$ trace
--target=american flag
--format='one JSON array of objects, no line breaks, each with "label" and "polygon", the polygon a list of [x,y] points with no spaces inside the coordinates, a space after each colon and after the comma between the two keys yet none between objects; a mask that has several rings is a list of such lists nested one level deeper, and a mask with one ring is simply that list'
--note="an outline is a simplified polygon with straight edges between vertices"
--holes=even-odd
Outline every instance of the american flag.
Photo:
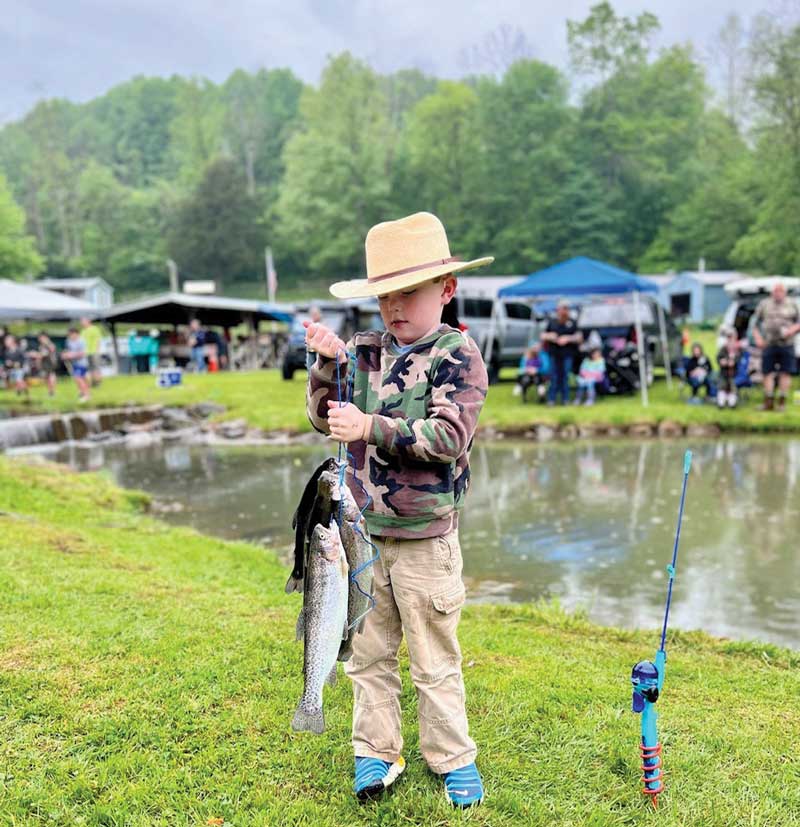
[{"label": "american flag", "polygon": [[266,250],[266,269],[268,296],[269,302],[274,302],[277,288],[277,274],[274,265],[271,247],[267,247]]}]

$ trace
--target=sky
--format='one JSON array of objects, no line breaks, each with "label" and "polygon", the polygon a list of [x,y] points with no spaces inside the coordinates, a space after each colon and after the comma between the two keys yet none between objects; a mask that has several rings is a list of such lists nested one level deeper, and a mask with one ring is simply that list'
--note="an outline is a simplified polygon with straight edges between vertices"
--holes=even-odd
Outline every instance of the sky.
[{"label": "sky", "polygon": [[[441,77],[456,77],[464,73],[463,52],[505,23],[524,32],[535,58],[566,68],[566,20],[584,20],[595,0],[439,0],[170,0],[0,0],[0,123],[20,117],[42,97],[64,97],[81,103],[136,75],[203,76],[220,83],[235,69],[289,67],[306,82],[316,83],[328,56],[347,50],[384,72],[414,66]],[[799,2],[795,0],[611,0],[618,15],[635,16],[646,10],[655,14],[663,25],[656,46],[692,41],[699,55],[706,54],[728,14],[735,11],[745,22],[766,6]]]}]

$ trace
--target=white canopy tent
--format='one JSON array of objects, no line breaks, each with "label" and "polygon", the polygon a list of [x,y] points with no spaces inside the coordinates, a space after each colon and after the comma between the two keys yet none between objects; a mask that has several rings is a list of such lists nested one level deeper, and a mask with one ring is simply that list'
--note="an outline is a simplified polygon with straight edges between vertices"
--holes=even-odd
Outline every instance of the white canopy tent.
[{"label": "white canopy tent", "polygon": [[42,320],[66,320],[77,319],[83,316],[95,316],[96,308],[89,303],[49,290],[5,279],[0,279],[0,320],[4,321],[37,319]]}]

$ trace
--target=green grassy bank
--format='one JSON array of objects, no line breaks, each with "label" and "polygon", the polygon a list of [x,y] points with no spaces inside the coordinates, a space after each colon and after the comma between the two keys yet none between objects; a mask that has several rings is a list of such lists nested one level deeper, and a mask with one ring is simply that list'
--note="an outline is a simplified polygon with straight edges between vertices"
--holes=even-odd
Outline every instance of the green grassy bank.
[{"label": "green grassy bank", "polygon": [[468,606],[461,627],[468,708],[489,798],[483,807],[466,814],[454,813],[445,803],[440,782],[422,767],[415,729],[416,702],[403,655],[407,773],[387,800],[360,808],[351,796],[350,687],[346,678],[326,693],[327,732],[321,737],[292,733],[288,724],[301,690],[301,648],[292,641],[298,599],[282,593],[287,571],[271,552],[243,543],[228,543],[160,523],[142,514],[147,498],[117,489],[101,477],[0,460],[0,825],[39,825],[204,825],[217,818],[231,825],[514,825],[798,825],[800,793],[795,752],[799,737],[800,654],[766,645],[718,641],[698,633],[672,633],[666,691],[659,704],[668,786],[656,814],[639,793],[637,762],[638,717],[631,715],[628,676],[633,662],[653,655],[658,635],[601,628],[547,606]]},{"label": "green grassy bank", "polygon": [[[480,426],[522,431],[532,424],[541,423],[555,425],[573,424],[622,426],[640,422],[656,424],[666,419],[682,424],[717,424],[722,430],[764,432],[800,431],[800,405],[789,404],[783,413],[759,411],[761,392],[756,390],[734,410],[718,411],[714,405],[692,406],[679,397],[677,380],[669,390],[664,381],[658,381],[650,390],[650,406],[643,408],[638,397],[606,398],[589,408],[568,406],[551,408],[531,401],[526,404],[512,394],[513,382],[504,381],[490,387],[487,402],[481,415]],[[306,376],[305,371],[298,371],[293,381],[284,381],[277,370],[241,373],[187,374],[181,388],[157,389],[154,377],[138,375],[108,378],[93,392],[90,407],[110,407],[128,403],[184,405],[201,401],[214,401],[227,407],[224,418],[244,417],[251,425],[268,430],[309,431],[311,427],[305,415],[304,400]],[[59,384],[55,398],[49,398],[44,387],[33,387],[29,404],[24,405],[9,391],[0,391],[0,406],[13,409],[27,408],[38,411],[71,411],[77,408],[77,389],[66,380]],[[515,373],[512,369],[506,376],[514,377]]]}]

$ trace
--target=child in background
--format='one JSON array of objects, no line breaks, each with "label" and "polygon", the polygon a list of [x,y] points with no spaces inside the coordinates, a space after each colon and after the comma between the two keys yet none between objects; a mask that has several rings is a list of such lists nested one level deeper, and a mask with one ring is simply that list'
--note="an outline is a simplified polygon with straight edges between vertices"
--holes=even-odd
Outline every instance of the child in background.
[{"label": "child in background", "polygon": [[43,330],[38,334],[37,341],[37,347],[35,351],[31,351],[31,355],[36,361],[38,374],[46,382],[49,396],[54,396],[56,383],[57,353],[55,345],[47,334]]},{"label": "child in background", "polygon": [[719,351],[717,356],[720,384],[717,394],[717,404],[719,408],[723,408],[727,405],[731,408],[735,408],[737,404],[737,395],[736,378],[741,356],[736,330],[727,329],[725,343]]},{"label": "child in background", "polygon": [[69,328],[65,349],[62,353],[62,357],[68,365],[79,391],[79,403],[85,403],[89,401],[89,388],[86,378],[89,368],[89,363],[84,343],[77,328]]},{"label": "child in background", "polygon": [[687,380],[692,390],[692,396],[689,401],[690,404],[702,404],[702,400],[698,397],[698,392],[701,387],[705,388],[707,398],[715,396],[715,390],[711,376],[711,364],[702,347],[699,343],[693,343],[692,348],[692,354],[687,365]]},{"label": "child in background", "polygon": [[27,355],[24,349],[18,343],[15,336],[9,334],[5,336],[4,343],[5,350],[4,361],[9,383],[13,384],[17,395],[29,396],[29,392],[26,378],[29,366]]},{"label": "child in background", "polygon": [[548,368],[546,352],[542,351],[540,343],[536,342],[531,345],[521,359],[517,384],[513,390],[514,395],[521,395],[524,403],[528,389],[533,385],[536,386],[538,399],[543,400],[547,391],[547,378]]},{"label": "child in background", "polygon": [[582,395],[585,399],[585,405],[589,406],[594,404],[596,396],[596,385],[604,381],[606,369],[606,365],[599,348],[594,348],[588,357],[584,357],[579,369],[578,387],[574,404],[581,405]]},{"label": "child in background", "polygon": [[[307,350],[318,354],[308,370],[307,413],[314,428],[347,445],[353,461],[347,467],[347,483],[361,509],[372,498],[364,515],[380,557],[373,563],[375,607],[365,616],[363,630],[353,638],[353,654],[344,667],[354,687],[352,742],[355,756],[355,795],[362,801],[382,793],[403,768],[398,649],[405,634],[412,678],[417,692],[421,754],[432,771],[443,778],[446,796],[454,806],[467,807],[483,800],[483,784],[475,763],[477,747],[469,735],[457,627],[465,597],[458,520],[470,479],[469,456],[488,385],[487,371],[477,344],[463,332],[441,322],[442,308],[455,296],[457,272],[492,262],[490,256],[462,263],[451,256],[444,227],[436,216],[424,212],[371,227],[365,242],[368,278],[336,283],[329,288],[336,298],[378,297],[380,313],[387,330],[356,333],[347,344],[323,324],[305,321]],[[355,355],[352,403],[338,405],[336,361],[347,371],[346,352]]]}]

